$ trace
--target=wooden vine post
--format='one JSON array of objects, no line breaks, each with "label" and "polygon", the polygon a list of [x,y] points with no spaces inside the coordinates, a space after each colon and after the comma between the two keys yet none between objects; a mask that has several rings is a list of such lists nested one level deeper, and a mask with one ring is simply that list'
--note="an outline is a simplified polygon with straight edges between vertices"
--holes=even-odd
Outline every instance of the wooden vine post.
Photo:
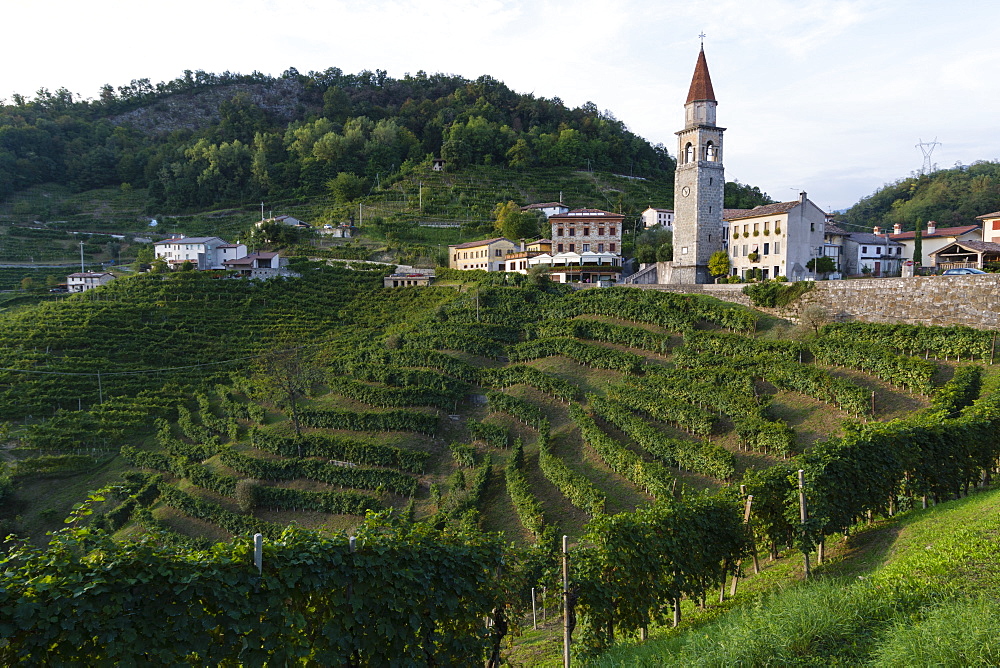
[{"label": "wooden vine post", "polygon": [[[799,497],[800,513],[800,520],[802,528],[803,540],[805,539],[807,516],[807,510],[804,483],[804,470],[798,469],[798,476]],[[804,561],[804,571],[806,580],[810,577],[810,570],[809,551],[804,549],[803,551]]]},{"label": "wooden vine post", "polygon": [[[742,563],[742,558],[737,563],[730,590],[730,598],[736,595],[739,578],[739,574]],[[745,505],[743,523],[748,525],[752,506],[753,495],[747,495]],[[755,574],[759,573],[759,564],[755,542],[751,531],[751,547],[753,558]],[[745,493],[745,485],[741,485],[741,492]]]},{"label": "wooden vine post", "polygon": [[562,539],[562,545],[563,561],[562,565],[563,605],[564,626],[563,633],[563,662],[564,668],[570,668],[570,649],[571,639],[570,612],[569,589],[569,559],[568,536],[564,535]]}]

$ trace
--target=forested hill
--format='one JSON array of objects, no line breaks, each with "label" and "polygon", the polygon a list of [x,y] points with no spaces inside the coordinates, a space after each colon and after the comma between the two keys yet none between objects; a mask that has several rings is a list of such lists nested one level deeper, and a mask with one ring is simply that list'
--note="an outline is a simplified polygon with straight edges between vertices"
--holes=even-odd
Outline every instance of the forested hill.
[{"label": "forested hill", "polygon": [[146,78],[121,87],[104,86],[96,99],[79,100],[67,90],[40,90],[32,100],[15,94],[11,104],[0,105],[0,201],[25,188],[44,183],[63,184],[77,192],[122,184],[148,190],[151,208],[178,210],[316,195],[324,191],[324,183],[344,171],[372,181],[431,156],[444,158],[452,169],[474,164],[504,166],[517,169],[555,166],[592,169],[653,178],[671,176],[675,164],[663,146],[654,146],[631,132],[608,111],[600,111],[591,102],[572,110],[558,100],[517,93],[487,75],[473,81],[454,75],[419,73],[394,80],[381,71],[350,74],[334,68],[302,75],[292,68],[276,78],[258,73],[243,75],[184,71],[183,77],[154,85]]},{"label": "forested hill", "polygon": [[907,178],[885,186],[873,194],[861,200],[846,212],[846,221],[852,225],[851,231],[858,231],[857,226],[870,228],[875,225],[889,227],[899,222],[905,230],[913,230],[916,222],[936,221],[939,227],[976,223],[977,216],[1000,210],[1000,163],[981,161],[968,166],[960,166],[923,175]]}]

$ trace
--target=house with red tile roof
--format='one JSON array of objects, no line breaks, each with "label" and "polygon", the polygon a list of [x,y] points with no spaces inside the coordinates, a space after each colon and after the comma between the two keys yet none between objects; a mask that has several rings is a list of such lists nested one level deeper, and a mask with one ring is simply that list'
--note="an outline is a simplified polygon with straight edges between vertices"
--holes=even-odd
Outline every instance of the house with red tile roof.
[{"label": "house with red tile roof", "polygon": [[488,239],[449,245],[449,268],[466,270],[503,271],[505,256],[514,251],[519,247],[516,243],[503,237]]},{"label": "house with red tile roof", "polygon": [[752,209],[726,209],[723,230],[728,241],[727,250],[730,256],[731,275],[747,278],[757,270],[764,279],[784,276],[790,280],[800,280],[817,276],[806,267],[810,260],[826,253],[824,238],[827,215],[802,192],[798,200],[758,206]]},{"label": "house with red tile roof", "polygon": [[1000,211],[977,216],[976,220],[982,221],[982,241],[986,242],[995,243],[1000,242]]},{"label": "house with red tile roof", "polygon": [[[928,221],[926,228],[922,232],[922,249],[921,256],[922,266],[934,266],[933,254],[957,242],[983,242],[983,228],[976,224],[939,228],[935,221]],[[888,238],[903,244],[905,248],[904,253],[905,259],[913,259],[915,247],[915,231],[902,232],[898,223]],[[879,235],[883,231],[875,228],[875,233]]]},{"label": "house with red tile roof", "polygon": [[608,253],[620,256],[624,216],[599,209],[579,208],[568,212],[551,216],[549,220],[554,253]]}]

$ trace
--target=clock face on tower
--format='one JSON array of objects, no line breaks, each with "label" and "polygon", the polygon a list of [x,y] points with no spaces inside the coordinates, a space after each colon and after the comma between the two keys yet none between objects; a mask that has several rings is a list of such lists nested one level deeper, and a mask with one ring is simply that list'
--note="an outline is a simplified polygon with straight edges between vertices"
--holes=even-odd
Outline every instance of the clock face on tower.
[{"label": "clock face on tower", "polygon": [[687,197],[690,195],[691,191],[690,187],[686,186],[684,186],[681,191],[682,196]]}]

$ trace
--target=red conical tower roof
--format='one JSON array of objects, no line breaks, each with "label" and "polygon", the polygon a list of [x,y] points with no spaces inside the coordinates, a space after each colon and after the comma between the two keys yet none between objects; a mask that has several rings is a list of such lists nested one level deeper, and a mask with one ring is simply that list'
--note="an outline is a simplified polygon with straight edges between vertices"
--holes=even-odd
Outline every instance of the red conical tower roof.
[{"label": "red conical tower roof", "polygon": [[689,92],[686,103],[687,104],[697,101],[716,101],[707,63],[703,48],[699,54]]}]

